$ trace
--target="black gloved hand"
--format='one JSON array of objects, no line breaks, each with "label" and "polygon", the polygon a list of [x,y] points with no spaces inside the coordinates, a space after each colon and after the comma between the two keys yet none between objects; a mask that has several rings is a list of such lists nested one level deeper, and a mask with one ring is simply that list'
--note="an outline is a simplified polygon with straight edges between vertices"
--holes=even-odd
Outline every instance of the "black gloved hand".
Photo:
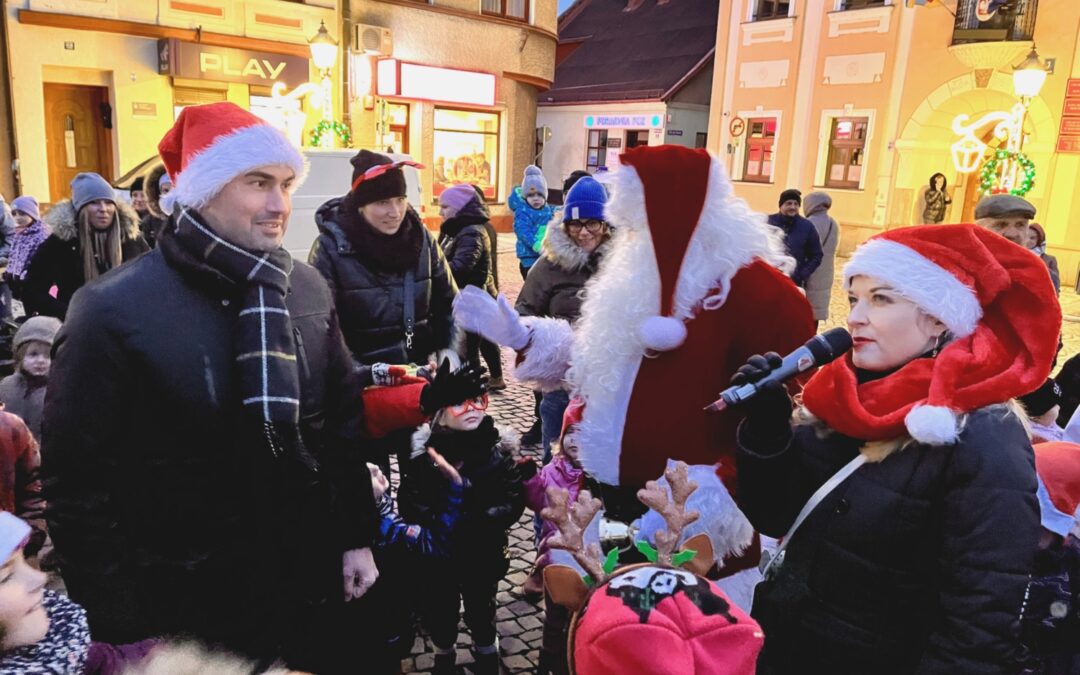
[{"label": "black gloved hand", "polygon": [[525,457],[517,459],[515,463],[520,476],[524,480],[531,480],[538,472],[540,468],[536,461],[531,458]]},{"label": "black gloved hand", "polygon": [[[793,406],[783,382],[771,382],[762,386],[754,396],[740,405],[746,415],[746,423],[751,434],[760,437],[770,437],[786,434],[789,430]],[[744,365],[739,368],[731,379],[731,385],[736,386],[758,382],[782,364],[782,357],[775,352],[769,352],[764,355],[752,355]]]},{"label": "black gloved hand", "polygon": [[431,384],[425,386],[420,395],[421,410],[428,416],[445,407],[457,405],[480,396],[486,392],[488,379],[485,369],[479,365],[467,363],[451,373],[449,359],[444,359]]}]

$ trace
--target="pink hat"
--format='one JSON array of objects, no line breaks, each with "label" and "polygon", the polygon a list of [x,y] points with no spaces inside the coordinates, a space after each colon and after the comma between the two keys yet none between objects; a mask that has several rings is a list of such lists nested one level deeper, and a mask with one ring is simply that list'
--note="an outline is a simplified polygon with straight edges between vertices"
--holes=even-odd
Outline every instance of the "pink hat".
[{"label": "pink hat", "polygon": [[184,108],[174,124],[159,143],[158,150],[174,186],[173,190],[161,199],[161,208],[170,214],[175,203],[199,209],[210,201],[235,177],[257,167],[278,164],[290,166],[296,173],[293,189],[299,186],[307,172],[307,162],[301,153],[280,131],[253,114],[230,102],[221,102]]},{"label": "pink hat", "polygon": [[450,212],[447,217],[452,217],[455,215],[471,201],[478,198],[477,192],[471,185],[465,184],[460,184],[449,187],[439,195],[439,204],[450,209]]},{"label": "pink hat", "polygon": [[653,674],[674,675],[705,673],[712,675],[753,675],[764,638],[761,628],[752,618],[731,602],[716,584],[685,570],[646,564],[625,568],[592,592],[572,631],[571,644],[574,671],[581,675]]}]

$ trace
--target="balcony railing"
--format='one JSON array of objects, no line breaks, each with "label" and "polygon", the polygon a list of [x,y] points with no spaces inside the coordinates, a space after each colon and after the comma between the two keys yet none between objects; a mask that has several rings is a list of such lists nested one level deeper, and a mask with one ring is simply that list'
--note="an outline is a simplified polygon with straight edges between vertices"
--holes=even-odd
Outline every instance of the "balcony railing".
[{"label": "balcony railing", "polygon": [[1001,7],[989,21],[980,21],[976,11],[980,0],[958,0],[952,45],[991,42],[1032,41],[1034,34],[1038,4],[1038,0],[1010,0]]}]

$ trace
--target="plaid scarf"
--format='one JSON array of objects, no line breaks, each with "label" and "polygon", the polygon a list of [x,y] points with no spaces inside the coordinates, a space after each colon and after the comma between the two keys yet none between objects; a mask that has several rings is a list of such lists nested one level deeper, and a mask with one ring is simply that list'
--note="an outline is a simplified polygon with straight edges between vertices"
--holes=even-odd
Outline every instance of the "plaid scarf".
[{"label": "plaid scarf", "polygon": [[299,450],[299,406],[300,384],[292,321],[285,302],[294,261],[283,247],[267,252],[251,252],[220,238],[202,220],[197,211],[183,207],[178,218],[174,237],[177,244],[189,254],[243,288],[244,293],[234,336],[234,347],[244,410],[262,425],[265,437],[274,456],[279,458],[284,451]]}]

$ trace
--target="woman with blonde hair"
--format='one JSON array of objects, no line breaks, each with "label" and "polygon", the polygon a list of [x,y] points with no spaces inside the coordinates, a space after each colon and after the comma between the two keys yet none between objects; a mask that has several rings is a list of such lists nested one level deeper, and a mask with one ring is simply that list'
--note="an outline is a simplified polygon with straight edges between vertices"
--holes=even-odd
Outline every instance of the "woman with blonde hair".
[{"label": "woman with blonde hair", "polygon": [[[971,224],[895,229],[871,239],[857,250],[843,272],[851,308],[848,318],[854,351],[820,369],[808,382],[793,420],[791,400],[782,386],[767,386],[752,400],[738,434],[737,472],[741,505],[756,529],[785,541],[756,590],[752,614],[767,635],[758,673],[1015,673],[1019,623],[1040,527],[1033,454],[1021,411],[1011,400],[1036,388],[1050,373],[1062,316],[1042,261],[999,235]],[[778,355],[753,356],[733,380],[754,383],[780,364]]]},{"label": "woman with blonde hair", "polygon": [[72,294],[86,283],[148,251],[149,247],[140,233],[138,216],[132,207],[115,197],[114,189],[97,173],[80,173],[71,181],[72,199],[58,202],[44,218],[52,233],[39,247],[29,265],[23,284],[23,302],[27,315],[46,315],[64,319]]}]

